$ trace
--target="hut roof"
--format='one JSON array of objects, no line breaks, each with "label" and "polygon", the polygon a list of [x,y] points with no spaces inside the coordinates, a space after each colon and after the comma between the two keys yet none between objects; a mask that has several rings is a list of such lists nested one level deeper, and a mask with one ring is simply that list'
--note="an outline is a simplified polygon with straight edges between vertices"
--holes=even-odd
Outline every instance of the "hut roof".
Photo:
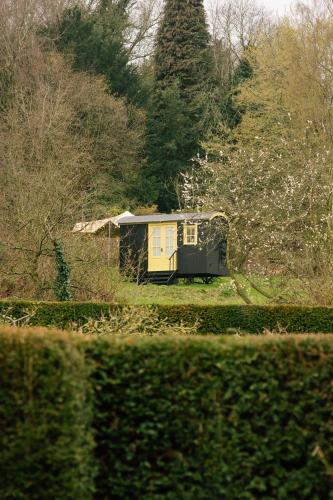
[{"label": "hut roof", "polygon": [[119,225],[146,224],[149,223],[177,222],[178,221],[194,221],[211,220],[216,217],[222,217],[226,218],[225,214],[221,212],[215,211],[210,211],[208,212],[179,213],[169,214],[159,214],[143,216],[136,216],[132,215],[123,217],[119,222]]},{"label": "hut roof", "polygon": [[80,222],[76,223],[72,231],[74,233],[95,234],[104,228],[110,223],[115,227],[119,229],[119,224],[123,217],[127,218],[134,215],[127,211],[117,216],[100,220],[91,221],[85,222]]}]

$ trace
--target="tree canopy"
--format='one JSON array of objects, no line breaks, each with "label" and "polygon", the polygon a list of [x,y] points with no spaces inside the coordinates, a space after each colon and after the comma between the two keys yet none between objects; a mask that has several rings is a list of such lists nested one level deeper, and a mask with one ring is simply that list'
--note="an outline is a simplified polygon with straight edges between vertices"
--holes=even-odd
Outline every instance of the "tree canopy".
[{"label": "tree canopy", "polygon": [[127,8],[130,0],[99,0],[92,8],[76,5],[65,10],[57,22],[49,28],[58,49],[69,56],[72,61],[72,67],[79,71],[86,71],[99,75],[105,76],[110,92],[120,96],[126,96],[131,102],[141,103],[144,98],[141,92],[139,77],[136,67],[129,62],[130,57],[128,49],[125,44],[125,31],[129,22]]}]

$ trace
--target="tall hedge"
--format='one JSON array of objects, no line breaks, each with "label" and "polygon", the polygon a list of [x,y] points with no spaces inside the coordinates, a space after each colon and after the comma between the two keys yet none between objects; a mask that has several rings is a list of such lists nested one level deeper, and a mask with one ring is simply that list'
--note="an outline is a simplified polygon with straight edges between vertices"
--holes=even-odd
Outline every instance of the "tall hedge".
[{"label": "tall hedge", "polygon": [[93,480],[97,463],[94,498],[99,500],[118,499],[244,499],[320,499],[333,498],[333,336],[290,336],[282,338],[171,337],[114,339],[87,339],[54,332],[46,333],[8,330],[0,333],[0,498],[17,499],[91,499],[94,488]]},{"label": "tall hedge", "polygon": [[100,464],[97,482],[97,499],[145,498],[158,499],[248,499],[263,498],[286,499],[333,498],[333,472],[329,464],[333,464],[333,336],[301,337],[281,340],[249,339],[174,339],[131,340],[115,343],[101,341],[90,344],[88,355],[97,361],[92,375],[95,392],[94,426],[96,434],[96,454]]},{"label": "tall hedge", "polygon": [[[262,333],[264,329],[273,329],[286,328],[288,332],[333,333],[333,307],[270,306],[225,305],[215,306],[179,305],[169,306],[155,305],[161,317],[168,317],[170,321],[177,323],[182,322],[190,324],[199,320],[199,333],[203,334],[210,333],[219,334],[232,333],[237,330],[247,333]],[[26,315],[26,310],[35,311],[35,315],[31,319],[31,325],[52,326],[60,328],[67,328],[72,323],[84,323],[89,318],[98,318],[102,314],[107,315],[109,311],[123,306],[111,304],[87,302],[83,303],[73,302],[38,302],[3,300],[0,303],[0,314],[5,313],[14,318],[20,318]]]},{"label": "tall hedge", "polygon": [[94,491],[94,468],[92,456],[91,407],[88,385],[88,374],[83,354],[75,346],[71,337],[57,334],[15,331],[2,329],[0,336],[0,499],[13,499],[91,499]]}]

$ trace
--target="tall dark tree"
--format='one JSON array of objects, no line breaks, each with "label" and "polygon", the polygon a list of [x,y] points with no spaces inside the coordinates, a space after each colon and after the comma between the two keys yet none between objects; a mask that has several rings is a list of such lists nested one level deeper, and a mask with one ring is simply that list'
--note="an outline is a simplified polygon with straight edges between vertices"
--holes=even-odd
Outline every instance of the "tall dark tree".
[{"label": "tall dark tree", "polygon": [[164,12],[158,32],[155,56],[155,83],[147,123],[147,166],[144,172],[146,182],[144,192],[143,201],[157,202],[160,210],[169,211],[178,206],[174,182],[180,172],[187,169],[192,158],[200,152],[200,142],[208,131],[207,116],[213,88],[213,63],[210,44],[210,39],[202,0],[166,0]]}]

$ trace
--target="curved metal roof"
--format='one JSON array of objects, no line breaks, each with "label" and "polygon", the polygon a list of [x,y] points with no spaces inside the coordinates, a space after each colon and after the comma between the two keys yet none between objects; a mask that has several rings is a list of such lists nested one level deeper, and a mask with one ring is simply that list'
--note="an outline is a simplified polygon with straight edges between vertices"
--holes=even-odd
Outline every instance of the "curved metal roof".
[{"label": "curved metal roof", "polygon": [[227,218],[222,212],[214,211],[209,212],[196,212],[188,213],[158,214],[143,216],[130,216],[122,217],[118,222],[119,225],[145,224],[150,223],[160,223],[171,222],[186,221],[193,222],[191,221],[211,220],[216,217],[222,217]]}]

